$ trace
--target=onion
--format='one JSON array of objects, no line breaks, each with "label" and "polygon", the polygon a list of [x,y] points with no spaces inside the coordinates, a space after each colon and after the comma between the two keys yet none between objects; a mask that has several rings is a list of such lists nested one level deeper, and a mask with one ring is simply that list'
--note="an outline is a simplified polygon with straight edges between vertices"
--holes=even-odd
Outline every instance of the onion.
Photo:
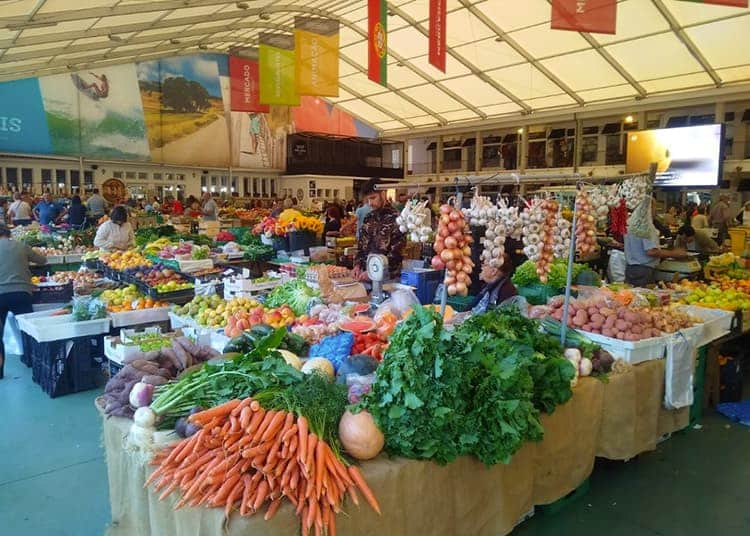
[{"label": "onion", "polygon": [[436,255],[432,258],[431,263],[432,267],[437,270],[443,270],[445,266],[440,256]]},{"label": "onion", "polygon": [[451,213],[451,209],[452,210],[450,206],[446,204],[445,204],[440,207],[440,212],[443,214],[447,214]]},{"label": "onion", "polygon": [[457,284],[450,284],[452,285],[448,285],[448,294],[452,296],[457,294]]},{"label": "onion", "polygon": [[449,229],[448,231],[447,227],[441,227],[439,231],[439,236],[445,238],[449,236],[450,234]]},{"label": "onion", "polygon": [[464,236],[461,230],[456,230],[452,232],[451,236],[456,239],[457,242],[464,241]]},{"label": "onion", "polygon": [[441,259],[445,262],[452,261],[453,259],[453,250],[449,249],[444,249],[440,254]]},{"label": "onion", "polygon": [[445,265],[447,269],[452,271],[456,269],[456,261],[454,260],[450,260],[446,262]]},{"label": "onion", "polygon": [[451,221],[456,221],[460,219],[461,219],[462,216],[460,212],[456,211],[452,211],[449,215]]},{"label": "onion", "polygon": [[467,286],[466,284],[462,282],[458,282],[455,286],[457,293],[458,293],[462,294],[467,292],[468,290]]},{"label": "onion", "polygon": [[447,228],[450,233],[455,233],[458,229],[458,227],[454,221],[450,221],[447,225]]},{"label": "onion", "polygon": [[445,284],[449,285],[453,285],[456,283],[457,279],[456,277],[451,276],[447,276],[445,279]]},{"label": "onion", "polygon": [[457,247],[457,240],[452,236],[450,236],[445,239],[444,243],[446,248],[451,249],[453,249]]},{"label": "onion", "polygon": [[463,272],[467,274],[471,274],[473,270],[473,266],[471,266],[468,264],[464,264],[463,268]]}]

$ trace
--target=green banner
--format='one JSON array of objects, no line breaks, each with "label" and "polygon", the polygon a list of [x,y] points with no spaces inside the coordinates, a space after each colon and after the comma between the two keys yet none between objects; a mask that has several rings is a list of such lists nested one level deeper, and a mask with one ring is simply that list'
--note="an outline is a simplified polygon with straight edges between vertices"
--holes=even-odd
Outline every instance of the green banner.
[{"label": "green banner", "polygon": [[259,43],[260,103],[265,104],[298,106],[300,102],[299,96],[296,92],[295,73],[295,58],[294,39],[293,35],[269,34],[261,34]]}]

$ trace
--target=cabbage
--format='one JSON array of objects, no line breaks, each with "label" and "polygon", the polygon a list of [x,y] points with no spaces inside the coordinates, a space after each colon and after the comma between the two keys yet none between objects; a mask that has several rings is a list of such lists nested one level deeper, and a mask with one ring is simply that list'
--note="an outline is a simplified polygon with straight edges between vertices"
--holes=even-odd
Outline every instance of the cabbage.
[{"label": "cabbage", "polygon": [[319,293],[310,287],[303,281],[298,279],[294,279],[275,288],[268,296],[265,302],[266,306],[271,308],[280,307],[286,304],[294,311],[295,315],[300,316],[307,313],[309,304],[319,297]]}]

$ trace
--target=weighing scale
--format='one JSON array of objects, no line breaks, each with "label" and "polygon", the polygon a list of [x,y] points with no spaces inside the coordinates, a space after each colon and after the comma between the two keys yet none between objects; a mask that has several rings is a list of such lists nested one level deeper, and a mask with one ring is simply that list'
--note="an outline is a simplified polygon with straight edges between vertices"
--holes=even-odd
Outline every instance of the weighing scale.
[{"label": "weighing scale", "polygon": [[371,298],[370,302],[374,305],[378,305],[385,300],[385,293],[383,287],[383,283],[389,275],[388,272],[388,260],[386,256],[379,254],[370,254],[367,258],[367,274],[372,284]]},{"label": "weighing scale", "polygon": [[697,279],[703,272],[702,268],[696,257],[700,254],[689,252],[689,259],[666,259],[662,261],[656,266],[655,277],[656,281],[673,281],[676,277],[678,280],[683,279]]}]

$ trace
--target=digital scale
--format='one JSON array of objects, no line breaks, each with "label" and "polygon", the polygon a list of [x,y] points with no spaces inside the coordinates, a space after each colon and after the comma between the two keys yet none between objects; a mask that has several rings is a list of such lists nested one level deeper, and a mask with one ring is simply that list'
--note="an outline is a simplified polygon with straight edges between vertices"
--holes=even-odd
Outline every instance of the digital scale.
[{"label": "digital scale", "polygon": [[382,283],[389,277],[388,269],[388,260],[386,256],[379,254],[370,254],[367,258],[367,274],[372,284],[371,298],[370,302],[374,305],[378,305],[383,302],[386,298]]},{"label": "digital scale", "polygon": [[703,272],[701,265],[696,258],[699,254],[695,253],[688,253],[689,258],[685,259],[667,259],[663,260],[656,266],[655,273],[655,279],[658,281],[669,281],[685,279],[697,279]]}]

